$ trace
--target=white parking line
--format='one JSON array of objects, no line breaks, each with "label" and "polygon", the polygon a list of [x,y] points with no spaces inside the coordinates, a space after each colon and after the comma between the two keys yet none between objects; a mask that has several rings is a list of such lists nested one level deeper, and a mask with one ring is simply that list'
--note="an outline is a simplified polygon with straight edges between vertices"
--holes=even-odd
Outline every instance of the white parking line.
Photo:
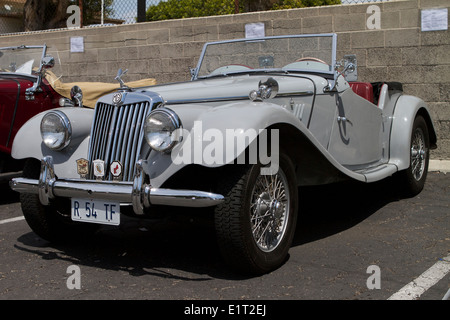
[{"label": "white parking line", "polygon": [[444,277],[450,272],[450,255],[449,255],[436,263],[416,279],[411,282],[387,299],[390,300],[413,300],[417,299],[426,291]]},{"label": "white parking line", "polygon": [[0,225],[3,224],[10,223],[8,222],[13,222],[23,220],[26,218],[24,216],[20,216],[18,217],[10,218],[8,219],[0,220]]}]

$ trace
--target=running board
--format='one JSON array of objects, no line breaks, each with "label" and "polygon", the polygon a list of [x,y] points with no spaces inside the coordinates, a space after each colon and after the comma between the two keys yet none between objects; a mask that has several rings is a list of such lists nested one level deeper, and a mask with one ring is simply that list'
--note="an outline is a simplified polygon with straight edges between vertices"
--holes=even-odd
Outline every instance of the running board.
[{"label": "running board", "polygon": [[355,171],[353,172],[364,175],[366,179],[366,182],[370,183],[371,182],[375,182],[383,179],[387,177],[391,176],[398,171],[398,169],[396,165],[392,164],[380,164],[380,165],[373,167],[368,168]]}]

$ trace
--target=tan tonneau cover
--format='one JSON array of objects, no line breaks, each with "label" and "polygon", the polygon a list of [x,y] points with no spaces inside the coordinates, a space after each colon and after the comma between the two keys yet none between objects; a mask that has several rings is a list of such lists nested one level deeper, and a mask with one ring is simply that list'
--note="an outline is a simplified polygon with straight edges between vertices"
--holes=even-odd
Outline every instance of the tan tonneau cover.
[{"label": "tan tonneau cover", "polygon": [[[113,92],[119,88],[119,83],[90,82],[80,82],[64,83],[51,72],[50,73],[47,69],[45,77],[46,79],[56,92],[65,97],[70,99],[70,92],[72,87],[76,85],[80,87],[82,91],[83,95],[83,105],[90,108],[94,108],[97,101],[100,97],[106,94]],[[149,78],[125,83],[128,87],[134,88],[151,86],[156,84],[156,80],[153,78]]]}]

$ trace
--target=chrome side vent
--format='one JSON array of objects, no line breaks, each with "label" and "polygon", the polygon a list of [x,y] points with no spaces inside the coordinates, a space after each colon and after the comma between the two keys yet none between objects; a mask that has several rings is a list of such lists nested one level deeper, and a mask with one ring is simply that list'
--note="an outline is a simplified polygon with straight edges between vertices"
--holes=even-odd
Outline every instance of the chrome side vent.
[{"label": "chrome side vent", "polygon": [[[143,139],[143,133],[142,126],[145,118],[151,110],[151,103],[148,101],[129,104],[119,105],[115,105],[99,102],[97,103],[93,121],[88,159],[92,167],[92,160],[100,159],[104,161],[105,165],[105,180],[112,180],[112,176],[109,169],[110,164],[114,161],[119,161],[122,165],[122,181],[132,181],[135,170],[135,165],[138,160]],[[92,168],[89,169],[89,179],[95,179]]]}]

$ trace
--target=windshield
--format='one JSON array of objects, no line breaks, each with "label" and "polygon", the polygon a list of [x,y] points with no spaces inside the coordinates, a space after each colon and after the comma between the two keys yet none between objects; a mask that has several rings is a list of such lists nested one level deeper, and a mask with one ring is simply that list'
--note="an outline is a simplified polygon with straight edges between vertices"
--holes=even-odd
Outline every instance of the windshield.
[{"label": "windshield", "polygon": [[61,64],[57,50],[52,50],[45,46],[21,46],[17,47],[6,47],[0,48],[0,74],[6,73],[9,74],[17,74],[37,76],[42,70],[41,61],[44,56],[50,56],[54,58],[54,64],[52,68],[45,70],[45,78],[51,83],[61,78],[62,76]]},{"label": "windshield", "polygon": [[333,74],[336,57],[336,35],[332,34],[325,34],[321,35],[311,35],[291,36],[271,37],[256,39],[245,39],[217,42],[207,43],[204,47],[194,78],[204,78],[214,76],[218,76],[246,72],[244,73],[261,72],[275,70],[287,72],[313,72],[329,74]]},{"label": "windshield", "polygon": [[20,47],[16,47],[0,48],[0,72],[27,74],[28,75],[37,74],[40,70],[40,65],[44,50],[44,46],[35,46],[31,47],[21,46]]}]

